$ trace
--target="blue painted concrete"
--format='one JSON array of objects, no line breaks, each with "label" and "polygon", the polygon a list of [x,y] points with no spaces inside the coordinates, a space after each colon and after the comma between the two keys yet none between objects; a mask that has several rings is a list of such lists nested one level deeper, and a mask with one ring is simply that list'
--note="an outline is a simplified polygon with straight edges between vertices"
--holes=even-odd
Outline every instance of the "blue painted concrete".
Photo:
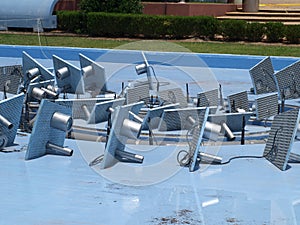
[{"label": "blue painted concrete", "polygon": [[[146,145],[143,153],[145,157],[145,165],[136,166],[136,172],[128,176],[119,164],[111,168],[110,173],[126,177],[128,185],[124,185],[112,182],[96,173],[88,165],[84,158],[94,155],[103,151],[103,144],[68,140],[65,144],[75,150],[73,157],[61,157],[48,155],[38,159],[30,161],[24,161],[25,152],[1,153],[0,158],[0,190],[2,194],[0,205],[0,224],[129,224],[256,224],[299,224],[300,174],[300,165],[292,164],[289,170],[281,172],[265,159],[246,159],[234,160],[230,164],[222,166],[209,166],[201,165],[200,169],[193,173],[189,173],[187,168],[179,168],[175,174],[156,184],[145,186],[130,186],[129,183],[135,184],[148,178],[141,176],[149,165],[156,165],[158,158],[165,158],[174,151],[174,147],[157,147],[148,152]],[[230,157],[238,155],[262,155],[264,145],[248,145],[246,146],[223,146],[217,153],[225,161]],[[28,137],[18,137],[16,142],[22,145],[27,141]],[[294,146],[293,151],[299,153],[299,142]],[[136,147],[128,145],[128,150],[132,151]],[[170,164],[177,166],[177,162],[170,160]],[[78,146],[86,146],[80,150]]]},{"label": "blue painted concrete", "polygon": [[[16,146],[10,147],[11,153],[0,153],[0,225],[15,224],[100,224],[135,225],[144,224],[159,225],[166,224],[217,225],[230,224],[249,225],[266,224],[295,225],[300,223],[300,164],[294,164],[286,171],[281,171],[264,159],[245,159],[233,160],[230,164],[214,166],[201,165],[195,173],[188,172],[188,168],[180,168],[176,160],[176,152],[187,147],[184,143],[179,146],[146,146],[126,145],[127,151],[139,153],[146,157],[143,165],[119,164],[106,170],[100,170],[97,166],[90,168],[87,163],[104,152],[104,144],[100,143],[74,140],[66,140],[65,145],[75,150],[73,157],[46,156],[30,161],[25,161],[25,148],[30,137],[18,135],[15,142]],[[174,59],[175,53],[159,53],[147,52],[146,56],[154,65],[158,75],[165,79],[170,77],[182,88],[187,80],[193,78],[200,83],[191,88],[194,95],[198,87],[210,78],[212,83],[222,83],[225,95],[242,90],[250,90],[251,80],[247,70],[264,57],[258,56],[245,56],[202,54],[192,54],[182,61]],[[140,51],[109,51],[98,49],[89,49],[13,46],[0,46],[0,65],[21,63],[22,51],[26,51],[47,67],[52,67],[52,53],[78,66],[78,52],[82,53],[104,64],[109,76],[111,89],[120,89],[120,81],[136,79],[133,63],[142,62]],[[224,161],[234,156],[242,155],[261,156],[264,149],[264,144],[237,145],[205,147],[200,150],[222,156]],[[280,57],[271,57],[276,70],[298,60],[298,58]],[[291,152],[300,153],[300,142],[296,142]],[[179,67],[170,67],[165,65],[174,65]],[[208,75],[203,79],[202,74]]]},{"label": "blue painted concrete", "polygon": [[[142,61],[142,57],[139,51],[114,50],[98,49],[74,48],[68,48],[68,51],[61,47],[18,46],[0,45],[0,57],[9,57],[18,58],[22,57],[22,51],[26,51],[28,54],[40,59],[51,59],[53,54],[54,54],[66,60],[74,61],[78,61],[78,55],[80,52],[93,60],[102,59],[101,61],[111,62],[112,58],[115,62],[130,63],[136,62],[137,63]],[[249,69],[265,57],[263,56],[251,56],[237,55],[215,54],[189,54],[189,58],[183,61],[181,59],[179,63],[183,63],[187,66],[192,66],[188,64],[191,58],[199,57],[209,68],[224,68],[245,69]],[[271,57],[275,70],[279,70],[299,60],[299,58],[291,57]],[[164,62],[163,57],[173,57],[179,53],[159,53],[147,52],[147,58],[155,55],[155,61]],[[183,52],[178,54],[183,56]],[[199,66],[198,64],[193,66]],[[151,64],[151,59],[149,61]]]},{"label": "blue painted concrete", "polygon": [[[157,75],[163,79],[167,79],[167,82],[173,81],[185,90],[185,83],[189,82],[191,95],[194,96],[199,92],[199,88],[210,88],[217,87],[218,83],[222,84],[225,97],[230,94],[240,91],[249,90],[252,86],[251,79],[248,70],[265,57],[261,56],[222,55],[212,54],[197,54],[175,53],[164,53],[146,52],[146,57],[153,66]],[[141,77],[137,77],[134,66],[142,61],[142,54],[138,51],[114,50],[72,48],[68,48],[54,47],[13,46],[0,45],[0,65],[4,65],[21,64],[22,51],[26,51],[29,55],[33,56],[47,68],[53,68],[52,55],[54,54],[68,61],[78,67],[79,65],[79,53],[84,54],[105,67],[106,73],[109,81],[108,85],[110,89],[119,93],[122,80],[126,83]],[[299,58],[285,57],[271,57],[276,71],[290,64],[300,59]]]}]

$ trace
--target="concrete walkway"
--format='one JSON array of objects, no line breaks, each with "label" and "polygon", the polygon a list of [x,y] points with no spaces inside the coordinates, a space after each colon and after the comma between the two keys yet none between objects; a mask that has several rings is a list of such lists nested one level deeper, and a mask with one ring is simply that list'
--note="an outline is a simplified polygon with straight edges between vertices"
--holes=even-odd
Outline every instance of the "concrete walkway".
[{"label": "concrete walkway", "polygon": [[260,4],[259,8],[262,9],[300,9],[300,1],[298,0],[260,0]]},{"label": "concrete walkway", "polygon": [[[259,0],[259,12],[251,11],[244,12],[240,10],[232,12],[227,12],[225,16],[220,16],[216,18],[223,20],[233,19],[238,20],[243,20],[255,22],[281,22],[287,25],[296,25],[300,24],[300,0]],[[253,0],[251,1],[257,1]]]}]

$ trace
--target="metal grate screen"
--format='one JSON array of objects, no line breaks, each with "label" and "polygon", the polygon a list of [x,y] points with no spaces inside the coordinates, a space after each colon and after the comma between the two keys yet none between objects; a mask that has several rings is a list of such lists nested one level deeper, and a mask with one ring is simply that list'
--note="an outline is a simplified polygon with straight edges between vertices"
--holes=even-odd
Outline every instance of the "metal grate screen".
[{"label": "metal grate screen", "polygon": [[62,79],[58,79],[57,75],[55,76],[56,78],[57,86],[64,90],[61,92],[68,93],[79,94],[83,94],[85,93],[83,77],[82,74],[81,69],[78,68],[64,60],[54,55],[53,56],[53,62],[55,74],[59,70],[63,68],[67,68],[67,72],[66,76],[61,78]]},{"label": "metal grate screen", "polygon": [[19,86],[23,81],[22,66],[20,65],[16,65],[12,66],[6,66],[0,67],[0,91],[3,92],[4,90],[5,89],[7,93],[16,94],[18,93]]},{"label": "metal grate screen", "polygon": [[261,61],[249,70],[253,85],[255,94],[261,94],[268,93],[277,92],[277,88],[274,76],[274,69],[270,57],[267,57]]},{"label": "metal grate screen", "polygon": [[299,117],[300,119],[299,109],[295,110],[290,110],[281,114],[276,116],[273,121],[269,136],[264,150],[264,157],[281,170],[286,170],[289,157],[294,140],[298,124],[299,124]]},{"label": "metal grate screen", "polygon": [[249,107],[247,91],[244,91],[242,92],[230,95],[226,98],[228,99],[229,110],[232,114],[233,113],[237,112],[237,109],[242,109],[246,111],[246,112],[249,111]]},{"label": "metal grate screen", "polygon": [[67,115],[71,115],[71,109],[60,105],[46,100],[42,100],[41,104],[38,111],[36,120],[33,127],[25,157],[26,160],[35,159],[33,158],[38,158],[46,154],[46,146],[48,142],[59,146],[63,146],[66,135],[66,132],[55,128],[51,127],[51,121],[52,117],[55,112],[59,112]]},{"label": "metal grate screen", "polygon": [[159,95],[161,99],[164,103],[165,104],[172,104],[179,103],[181,108],[187,107],[187,100],[183,93],[182,89],[180,88],[172,88],[174,89],[163,90],[159,92]]},{"label": "metal grate screen", "polygon": [[212,90],[200,93],[198,93],[197,98],[197,107],[205,107],[218,106],[219,104],[219,99],[218,101],[219,95],[219,89],[214,89]]},{"label": "metal grate screen", "polygon": [[277,114],[278,114],[278,94],[276,93],[275,93],[262,97],[258,98],[255,100],[256,108],[256,114],[257,120],[263,120],[268,119],[268,118]]},{"label": "metal grate screen", "polygon": [[6,119],[11,123],[13,124],[13,128],[9,129],[5,126],[3,126],[0,122],[0,133],[1,133],[6,136],[8,140],[7,145],[8,146],[13,145],[16,134],[20,123],[23,105],[24,98],[24,94],[19,94],[7,99],[0,101],[0,115],[4,117]]},{"label": "metal grate screen", "polygon": [[129,104],[147,100],[149,97],[149,88],[148,84],[146,85],[142,85],[127,89],[126,98],[126,103]]},{"label": "metal grate screen", "polygon": [[206,108],[200,107],[196,107],[198,108],[194,108],[174,109],[170,109],[164,110],[163,115],[162,113],[162,118],[160,121],[158,129],[160,131],[164,131],[183,130],[190,129],[193,125],[189,120],[191,119],[197,122],[197,121],[201,120],[201,112]]},{"label": "metal grate screen", "polygon": [[300,61],[297,61],[297,62],[277,72],[275,75],[277,81],[279,92],[280,90],[281,99],[283,98],[283,94],[285,99],[292,99],[299,98],[300,96]]}]

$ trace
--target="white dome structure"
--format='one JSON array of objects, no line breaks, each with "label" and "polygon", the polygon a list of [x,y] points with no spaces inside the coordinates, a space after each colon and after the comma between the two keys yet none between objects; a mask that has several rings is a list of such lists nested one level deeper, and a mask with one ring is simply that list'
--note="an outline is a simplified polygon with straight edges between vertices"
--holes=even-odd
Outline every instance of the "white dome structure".
[{"label": "white dome structure", "polygon": [[1,5],[0,10],[0,28],[5,30],[9,28],[33,28],[34,31],[43,31],[44,28],[48,29],[52,29],[57,27],[57,23],[56,16],[52,15],[55,6],[58,1],[59,0],[3,0],[0,4]]}]

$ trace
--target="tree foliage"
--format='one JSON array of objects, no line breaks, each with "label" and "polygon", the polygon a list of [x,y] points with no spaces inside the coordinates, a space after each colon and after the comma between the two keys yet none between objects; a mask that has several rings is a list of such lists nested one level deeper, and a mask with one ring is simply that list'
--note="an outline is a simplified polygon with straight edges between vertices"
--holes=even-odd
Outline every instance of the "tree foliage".
[{"label": "tree foliage", "polygon": [[80,9],[85,12],[103,12],[122,13],[129,13],[138,14],[142,13],[142,4],[140,0],[82,0],[80,3]]}]

